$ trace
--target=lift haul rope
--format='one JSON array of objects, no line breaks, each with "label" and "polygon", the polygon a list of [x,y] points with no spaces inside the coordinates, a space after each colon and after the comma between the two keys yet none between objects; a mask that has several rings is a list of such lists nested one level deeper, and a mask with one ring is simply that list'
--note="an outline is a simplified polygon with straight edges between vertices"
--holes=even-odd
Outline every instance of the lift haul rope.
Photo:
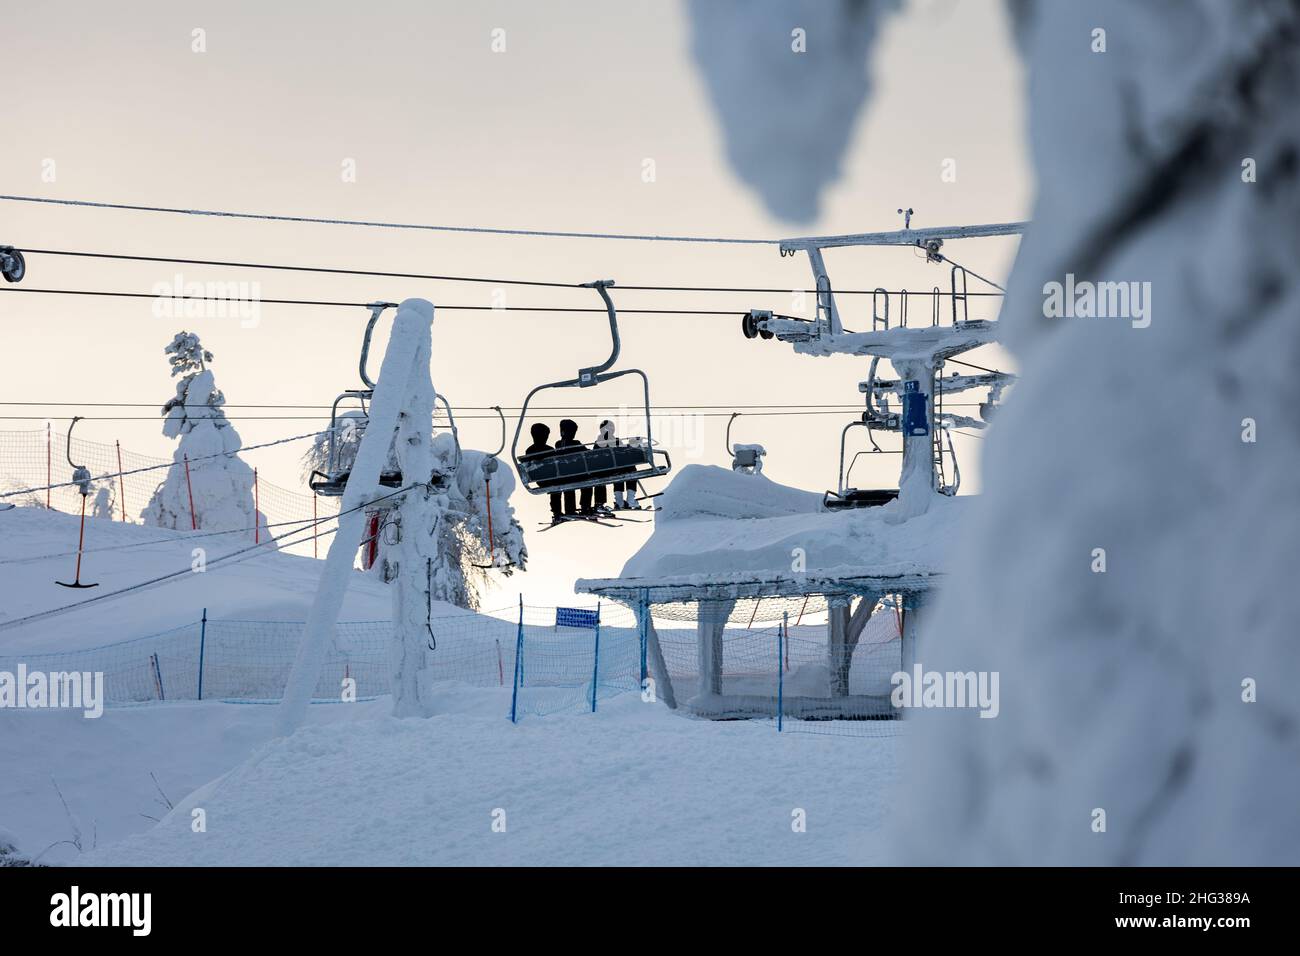
[{"label": "lift haul rope", "polygon": [[744,238],[584,232],[438,225],[271,214],[210,210],[11,195],[0,195],[0,200],[18,202],[195,216],[312,224],[358,226],[363,227],[455,233],[563,238],[745,245],[779,245],[781,240]]},{"label": "lift haul rope", "polygon": [[[210,569],[216,565],[236,564],[259,553],[273,553],[267,546],[288,539],[305,531],[313,531],[322,524],[337,520],[345,515],[368,508],[378,502],[406,493],[418,485],[411,484],[341,512],[337,515],[316,519],[310,522],[308,526],[278,535],[265,542],[254,544],[207,561],[204,569]],[[106,592],[78,602],[38,612],[12,620],[0,622],[0,632],[39,620],[61,615],[91,604],[102,602],[131,592],[160,585],[194,573],[192,566],[110,592]],[[335,528],[300,540],[286,542],[290,544],[298,544],[324,534],[334,533]]]},{"label": "lift haul rope", "polygon": [[[862,412],[862,406],[852,406],[839,409],[746,411],[746,415],[753,417],[797,417],[853,414]],[[232,422],[261,421],[302,421],[315,420],[316,415],[228,415],[225,420]],[[154,416],[81,416],[84,421],[159,421]],[[697,418],[721,418],[730,416],[728,411],[673,411],[672,416],[683,416],[690,415]],[[562,414],[567,417],[588,420],[608,418],[610,413],[574,412],[563,410],[553,410],[550,414]],[[0,421],[46,421],[50,416],[34,415],[0,415]],[[487,415],[462,415],[457,418],[462,421],[496,421],[495,417]],[[961,403],[945,402],[945,407],[977,407],[980,403],[975,402]],[[5,492],[1,497],[22,492]],[[664,418],[657,407],[655,414]],[[172,465],[159,465],[154,467],[172,467]],[[47,486],[54,489],[60,485]]]},{"label": "lift haul rope", "polygon": [[[116,298],[209,302],[232,304],[244,304],[248,303],[323,307],[370,308],[373,303],[330,300],[312,300],[273,298],[241,298],[112,291],[6,287],[0,290],[7,293],[20,293],[89,296]],[[437,310],[442,311],[536,312],[604,314],[605,309],[580,307],[469,305],[438,305]],[[724,317],[735,317],[743,311],[738,309],[722,310],[636,309],[621,310],[634,314],[659,315],[694,315]]]},{"label": "lift haul rope", "polygon": [[[183,538],[162,537],[125,544],[103,546],[89,549],[82,549],[81,554],[90,554],[120,551],[170,543],[182,540],[187,543],[197,539],[238,534],[251,534],[256,530],[252,527],[218,531],[196,532],[186,533]],[[19,563],[27,563],[73,556],[79,552],[75,551],[25,556],[20,558],[0,559],[0,566]],[[331,520],[332,515],[322,519],[301,519],[263,524],[261,528],[267,529],[300,525],[312,525],[320,521]]]},{"label": "lift haul rope", "polygon": [[[190,257],[175,257],[29,248],[21,246],[14,246],[26,255],[44,255],[184,265],[192,265],[384,278],[395,278],[547,288],[580,289],[582,283],[402,272],[205,259]],[[634,285],[622,284],[617,287],[624,291],[687,292],[765,294],[788,294],[792,292],[816,294],[819,290],[757,287],[726,287],[679,285]],[[876,295],[879,289],[835,289],[835,295]],[[976,296],[1001,296],[1002,292],[979,291],[960,294]],[[940,292],[944,296],[952,296],[952,291]],[[889,290],[890,294],[899,294],[899,290]],[[971,272],[977,278],[983,278]]]},{"label": "lift haul rope", "polygon": [[[232,456],[245,452],[315,437],[324,433],[317,431],[304,434],[243,447],[237,450],[196,457],[187,461],[192,464],[196,462]],[[89,479],[92,483],[160,469],[176,467],[183,463],[170,462],[154,465],[146,466],[130,470],[103,474]],[[0,493],[0,499],[81,484],[75,481],[64,482]]]}]

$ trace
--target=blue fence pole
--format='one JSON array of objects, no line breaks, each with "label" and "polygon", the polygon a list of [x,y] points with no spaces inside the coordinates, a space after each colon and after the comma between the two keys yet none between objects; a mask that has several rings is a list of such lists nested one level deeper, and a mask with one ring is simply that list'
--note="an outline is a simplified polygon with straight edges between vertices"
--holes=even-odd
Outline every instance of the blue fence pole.
[{"label": "blue fence pole", "polygon": [[784,670],[782,666],[785,644],[787,639],[788,619],[788,612],[784,612],[782,625],[778,633],[778,655],[777,660],[778,682],[778,712],[777,716],[778,732],[783,732],[783,680]]},{"label": "blue fence pole", "polygon": [[638,612],[640,652],[640,689],[645,690],[648,675],[647,666],[648,620],[648,592],[643,591],[640,598]]},{"label": "blue fence pole", "polygon": [[159,658],[155,652],[151,657],[153,664],[155,675],[157,680],[160,700],[165,701],[165,692]]},{"label": "blue fence pole", "polygon": [[206,627],[206,608],[203,608],[201,623],[198,680],[198,687],[197,696],[199,700],[203,700],[203,682]]},{"label": "blue fence pole", "polygon": [[591,711],[596,713],[597,705],[598,675],[599,667],[600,633],[600,603],[598,602],[596,617],[593,663],[592,690],[591,701]]},{"label": "blue fence pole", "polygon": [[517,634],[516,655],[513,679],[511,713],[510,718],[513,724],[517,722],[517,705],[518,691],[522,681],[522,659],[524,634],[523,623],[523,604],[521,595],[519,621]]}]

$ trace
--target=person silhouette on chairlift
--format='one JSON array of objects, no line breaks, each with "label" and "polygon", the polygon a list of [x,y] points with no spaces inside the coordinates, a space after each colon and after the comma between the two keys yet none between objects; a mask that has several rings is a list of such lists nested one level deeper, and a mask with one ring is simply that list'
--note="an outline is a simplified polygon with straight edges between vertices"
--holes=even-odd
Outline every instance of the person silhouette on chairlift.
[{"label": "person silhouette on chairlift", "polygon": [[[563,494],[563,512],[566,517],[595,514],[592,505],[592,489],[584,486],[581,490],[580,506],[574,490],[566,490]],[[557,452],[567,449],[585,447],[577,438],[578,424],[570,419],[563,419],[559,424],[561,438],[554,444]]]},{"label": "person silhouette on chairlift", "polygon": [[[550,428],[544,424],[539,422],[533,424],[530,428],[530,434],[534,443],[526,449],[525,455],[533,455],[555,451],[548,443]],[[550,508],[553,522],[558,522],[562,518],[561,501],[561,493],[555,492],[549,495]]]},{"label": "person silhouette on chairlift", "polygon": [[[637,510],[639,506],[636,496],[636,482],[613,481],[615,510]],[[614,423],[607,419],[600,423],[598,437],[592,445],[597,448],[614,447],[623,444],[617,437]],[[597,510],[607,508],[608,494],[606,485],[599,485],[594,488],[594,505]]]}]

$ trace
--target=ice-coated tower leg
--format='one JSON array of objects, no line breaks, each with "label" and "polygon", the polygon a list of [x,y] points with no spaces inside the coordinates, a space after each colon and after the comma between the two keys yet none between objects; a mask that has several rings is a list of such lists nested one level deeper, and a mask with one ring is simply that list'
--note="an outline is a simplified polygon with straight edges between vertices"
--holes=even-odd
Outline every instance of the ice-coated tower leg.
[{"label": "ice-coated tower leg", "polygon": [[429,340],[434,313],[432,304],[422,299],[407,299],[398,309],[370,407],[366,432],[360,444],[341,501],[338,528],[329,549],[295,662],[291,670],[275,724],[276,733],[285,737],[299,727],[318,683],[324,651],[333,633],[362,535],[365,505],[381,496],[380,475],[387,462],[390,443],[416,373],[428,374],[428,349],[423,350],[424,367],[416,368],[421,342]]},{"label": "ice-coated tower leg", "polygon": [[447,508],[447,491],[430,485],[433,466],[432,441],[432,420],[436,396],[429,372],[431,355],[431,329],[427,326],[415,347],[413,376],[407,392],[407,400],[398,422],[395,447],[404,482],[419,485],[403,495],[397,507],[398,540],[385,556],[392,572],[393,636],[390,652],[390,683],[394,700],[394,717],[428,716],[432,711],[431,703],[420,694],[420,674],[425,668],[426,652],[434,640],[431,622],[431,589],[443,570],[443,560],[439,554],[438,541]]},{"label": "ice-coated tower leg", "polygon": [[924,391],[926,433],[922,435],[907,434],[905,422],[899,492],[897,503],[889,520],[894,522],[906,520],[926,512],[934,496],[933,431],[934,427],[931,388],[934,369],[932,364],[923,360],[905,361],[895,359],[894,363],[902,382],[916,381]]}]

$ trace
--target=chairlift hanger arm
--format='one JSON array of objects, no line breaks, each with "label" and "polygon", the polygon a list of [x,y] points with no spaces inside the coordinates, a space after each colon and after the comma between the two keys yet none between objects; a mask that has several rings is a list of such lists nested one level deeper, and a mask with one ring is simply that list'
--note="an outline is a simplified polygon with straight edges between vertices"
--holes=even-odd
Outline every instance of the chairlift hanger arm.
[{"label": "chairlift hanger arm", "polygon": [[74,472],[85,467],[74,462],[71,458],[71,442],[72,434],[76,424],[84,417],[80,416],[74,416],[71,421],[68,430],[66,438],[66,456],[69,466],[74,469]]},{"label": "chairlift hanger arm", "polygon": [[462,448],[460,443],[458,430],[455,422],[453,410],[451,405],[443,393],[437,393],[437,400],[441,402],[447,413],[455,447],[455,456],[454,460],[453,473],[459,473],[460,468],[463,456]]},{"label": "chairlift hanger arm", "polygon": [[501,407],[498,405],[491,407],[497,414],[500,419],[501,427],[501,440],[498,449],[494,452],[488,457],[497,458],[504,450],[507,437],[507,431],[506,420]]},{"label": "chairlift hanger arm", "polygon": [[372,390],[376,387],[376,383],[370,379],[367,373],[367,362],[373,331],[378,320],[384,310],[391,307],[396,308],[398,304],[389,302],[373,302],[368,306],[372,311],[365,330],[359,365],[360,376],[363,383]]},{"label": "chairlift hanger arm", "polygon": [[734,458],[735,453],[733,451],[730,437],[732,425],[735,419],[742,414],[739,412],[733,412],[729,420],[726,428],[725,443],[725,447],[728,454]]},{"label": "chairlift hanger arm", "polygon": [[608,315],[612,345],[611,353],[604,363],[592,367],[578,370],[578,387],[586,387],[596,384],[601,380],[601,374],[609,370],[619,358],[621,343],[618,327],[616,310],[606,289],[614,284],[614,280],[598,280],[590,283],[582,283],[583,288],[595,288],[603,300]]}]

